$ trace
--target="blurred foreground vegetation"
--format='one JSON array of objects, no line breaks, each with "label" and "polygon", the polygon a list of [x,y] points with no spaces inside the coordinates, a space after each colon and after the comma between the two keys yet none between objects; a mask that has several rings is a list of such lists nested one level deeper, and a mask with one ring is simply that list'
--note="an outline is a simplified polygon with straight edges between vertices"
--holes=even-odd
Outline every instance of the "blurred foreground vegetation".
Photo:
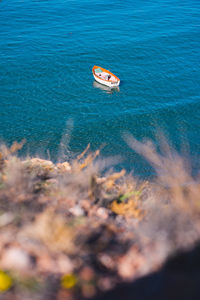
[{"label": "blurred foreground vegetation", "polygon": [[129,282],[158,269],[162,266],[167,257],[180,249],[187,249],[193,246],[200,238],[200,181],[192,177],[185,159],[180,156],[163,140],[161,149],[163,153],[157,153],[155,146],[150,142],[140,143],[131,136],[125,136],[126,141],[132,149],[142,155],[155,169],[157,176],[151,181],[142,181],[129,174],[124,170],[116,173],[111,169],[105,172],[106,162],[99,158],[99,150],[91,154],[89,145],[75,160],[55,164],[51,161],[34,158],[20,159],[17,155],[17,151],[22,148],[24,143],[15,143],[9,148],[3,145],[0,149],[0,299],[59,299],[89,299],[114,288],[123,282]]}]

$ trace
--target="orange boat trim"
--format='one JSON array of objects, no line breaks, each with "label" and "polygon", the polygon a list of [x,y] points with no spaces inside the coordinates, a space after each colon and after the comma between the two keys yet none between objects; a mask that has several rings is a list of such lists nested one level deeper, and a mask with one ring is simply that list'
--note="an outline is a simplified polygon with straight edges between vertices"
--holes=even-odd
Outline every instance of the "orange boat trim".
[{"label": "orange boat trim", "polygon": [[111,72],[110,71],[98,66],[94,66],[92,70],[94,76],[95,76],[104,81],[106,81],[116,83],[114,81],[110,80],[103,79],[103,78],[99,76],[95,73],[95,69],[99,68],[103,71],[101,72],[105,72],[112,75],[112,76],[116,78],[117,81],[120,81],[120,79],[115,75]]}]

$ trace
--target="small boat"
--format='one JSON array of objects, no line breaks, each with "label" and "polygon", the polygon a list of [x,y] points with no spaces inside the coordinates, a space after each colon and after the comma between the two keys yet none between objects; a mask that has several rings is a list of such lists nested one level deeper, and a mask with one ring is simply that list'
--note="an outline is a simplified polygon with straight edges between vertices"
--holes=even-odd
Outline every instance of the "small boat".
[{"label": "small boat", "polygon": [[106,86],[101,84],[94,80],[93,85],[94,88],[97,88],[107,93],[107,94],[111,94],[115,92],[120,92],[120,88],[118,86],[116,87],[112,87],[114,88]]},{"label": "small boat", "polygon": [[120,83],[120,79],[115,75],[109,71],[103,68],[98,66],[94,66],[92,70],[93,74],[94,77],[96,81],[102,84],[112,88],[113,87],[118,87]]}]

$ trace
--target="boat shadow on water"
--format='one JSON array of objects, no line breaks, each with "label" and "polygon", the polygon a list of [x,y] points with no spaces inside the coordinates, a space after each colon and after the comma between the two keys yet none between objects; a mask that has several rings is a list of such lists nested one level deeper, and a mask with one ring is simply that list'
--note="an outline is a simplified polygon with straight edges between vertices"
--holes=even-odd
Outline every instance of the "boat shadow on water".
[{"label": "boat shadow on water", "polygon": [[111,94],[115,92],[120,92],[120,88],[118,87],[114,87],[112,88],[99,83],[96,81],[93,82],[93,87],[96,88],[100,89],[105,92],[109,94]]}]

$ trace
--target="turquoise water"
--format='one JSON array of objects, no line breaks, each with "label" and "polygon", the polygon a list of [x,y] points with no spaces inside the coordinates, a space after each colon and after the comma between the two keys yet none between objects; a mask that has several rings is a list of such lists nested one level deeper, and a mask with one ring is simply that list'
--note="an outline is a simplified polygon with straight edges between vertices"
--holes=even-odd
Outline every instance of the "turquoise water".
[{"label": "turquoise water", "polygon": [[[198,156],[200,149],[200,74],[199,70],[200,54],[200,1],[190,0],[125,1],[83,0],[32,1],[28,0],[2,0],[0,6],[0,139],[8,144],[15,140],[27,139],[24,154],[48,156],[55,160],[64,156],[71,157],[80,152],[90,143],[93,150],[103,145],[102,154],[106,156],[121,155],[121,165],[129,169],[135,168],[138,174],[148,174],[149,169],[126,144],[122,137],[123,132],[128,131],[141,141],[145,137],[155,139],[156,128],[163,129],[176,149],[181,149],[186,142],[189,146],[193,165],[196,169],[199,163]],[[94,65],[99,65],[114,72],[121,80],[120,89],[111,91],[95,84],[91,71]]]}]

